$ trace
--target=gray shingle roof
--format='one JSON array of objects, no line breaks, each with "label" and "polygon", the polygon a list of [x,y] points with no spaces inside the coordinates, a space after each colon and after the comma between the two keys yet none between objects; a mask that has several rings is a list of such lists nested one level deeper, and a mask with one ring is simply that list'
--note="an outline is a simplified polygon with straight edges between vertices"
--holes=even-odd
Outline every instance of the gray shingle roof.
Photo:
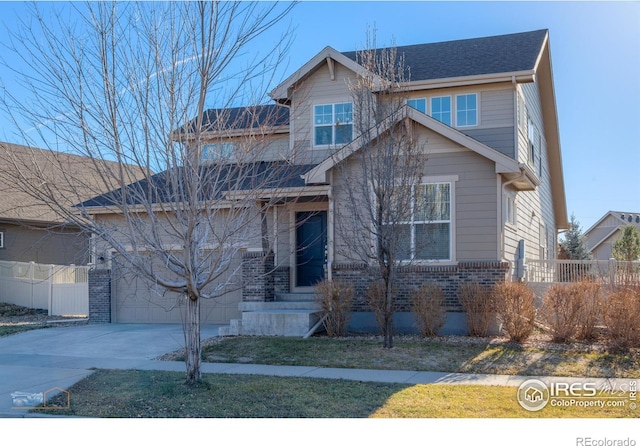
[{"label": "gray shingle roof", "polygon": [[[442,79],[467,76],[514,72],[532,70],[541,51],[547,30],[538,30],[529,32],[435,43],[422,44],[396,47],[398,56],[404,54],[406,64],[410,69],[410,81]],[[356,62],[357,51],[341,53]]]},{"label": "gray shingle roof", "polygon": [[[316,165],[292,165],[284,161],[250,163],[242,165],[232,163],[224,165],[209,164],[200,166],[200,176],[201,180],[199,195],[201,201],[222,199],[225,193],[231,191],[235,192],[259,189],[268,189],[298,187],[306,186],[301,177]],[[178,167],[171,171],[166,171],[129,185],[125,190],[119,189],[93,198],[78,205],[86,208],[119,205],[125,193],[127,205],[179,202],[186,201],[187,192],[182,180],[184,173],[184,168]]]},{"label": "gray shingle roof", "polygon": [[[113,187],[108,185],[104,177],[110,178],[113,172],[118,172],[118,164],[112,161],[98,160],[76,155],[8,143],[0,142],[0,160],[2,164],[0,171],[0,220],[10,220],[49,223],[65,223],[65,218],[36,194],[28,191],[28,184],[38,186],[42,183],[43,193],[50,194],[52,199],[68,207],[101,193],[105,193]],[[126,170],[132,182],[144,176],[140,168],[129,165]]]},{"label": "gray shingle roof", "polygon": [[[266,105],[260,105],[219,109],[209,109],[204,112],[202,130],[206,132],[220,132],[244,129],[257,129],[261,127],[276,128],[285,127],[289,125],[289,108],[274,104],[268,104]],[[195,123],[193,119],[179,130],[182,132],[192,132],[195,127]]]}]

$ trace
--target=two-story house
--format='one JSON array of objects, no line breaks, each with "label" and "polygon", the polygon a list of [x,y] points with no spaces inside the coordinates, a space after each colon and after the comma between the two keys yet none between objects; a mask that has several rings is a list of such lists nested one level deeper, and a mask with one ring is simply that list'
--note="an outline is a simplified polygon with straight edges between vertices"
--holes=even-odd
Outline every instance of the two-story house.
[{"label": "two-story house", "polygon": [[[418,255],[413,251],[410,266],[400,271],[397,330],[410,330],[411,323],[407,295],[410,287],[433,280],[443,287],[450,312],[444,332],[464,332],[464,317],[457,297],[460,283],[476,281],[486,284],[523,277],[523,258],[555,258],[557,231],[568,227],[548,30],[541,30],[507,35],[397,47],[411,73],[403,88],[407,95],[407,118],[426,159],[421,185],[436,190],[443,209],[437,221],[406,222],[411,244],[419,231],[437,224],[436,246]],[[271,242],[267,248],[260,233],[245,242],[241,257],[244,288],[227,297],[219,312],[212,304],[204,322],[226,323],[242,316],[242,322],[233,324],[230,332],[252,334],[304,334],[318,317],[317,309],[309,301],[315,283],[326,278],[348,280],[356,289],[352,329],[374,329],[374,317],[361,296],[372,280],[364,264],[354,263],[338,241],[350,235],[336,233],[345,208],[344,166],[361,147],[353,115],[358,113],[349,87],[364,69],[357,61],[357,52],[340,52],[327,46],[269,93],[274,104],[243,109],[211,110],[207,113],[209,127],[201,148],[203,160],[235,162],[244,158],[243,135],[258,134],[264,139],[262,160],[265,169],[287,166],[286,173],[296,173],[264,195],[281,196],[264,213]],[[176,308],[154,318],[141,301],[129,300],[126,282],[114,284],[112,319],[117,322],[178,322],[181,313]],[[230,116],[243,116],[229,126]]]}]

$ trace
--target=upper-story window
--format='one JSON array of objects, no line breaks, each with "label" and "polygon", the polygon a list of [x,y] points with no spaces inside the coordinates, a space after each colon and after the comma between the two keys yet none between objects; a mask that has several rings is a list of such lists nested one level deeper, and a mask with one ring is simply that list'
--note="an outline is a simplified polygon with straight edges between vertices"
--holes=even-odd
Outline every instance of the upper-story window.
[{"label": "upper-story window", "polygon": [[418,99],[411,99],[407,100],[407,105],[425,114],[427,113],[426,108],[426,99],[422,98]]},{"label": "upper-story window", "polygon": [[314,106],[314,146],[335,145],[339,145],[349,143],[353,138],[353,103],[337,103],[335,104],[326,104]]},{"label": "upper-story window", "polygon": [[0,231],[0,249],[4,248],[4,232],[2,231]]},{"label": "upper-story window", "polygon": [[201,160],[202,162],[217,161],[235,161],[234,144],[230,142],[222,142],[220,143],[216,143],[204,144],[202,147]]},{"label": "upper-story window", "polygon": [[478,122],[477,94],[474,93],[470,94],[456,95],[456,125],[460,127],[472,126],[476,126]]},{"label": "upper-story window", "polygon": [[442,97],[431,97],[431,116],[441,122],[447,125],[451,125],[451,96],[444,96]]},{"label": "upper-story window", "polygon": [[540,132],[532,120],[529,117],[528,122],[528,160],[529,164],[535,168],[539,176],[542,174],[541,147],[542,144]]}]

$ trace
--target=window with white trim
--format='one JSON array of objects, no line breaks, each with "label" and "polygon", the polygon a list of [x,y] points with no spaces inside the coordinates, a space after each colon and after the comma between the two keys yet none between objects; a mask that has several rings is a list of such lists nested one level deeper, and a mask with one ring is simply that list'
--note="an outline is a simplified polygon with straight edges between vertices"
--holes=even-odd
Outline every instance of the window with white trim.
[{"label": "window with white trim", "polygon": [[447,125],[451,126],[451,96],[443,96],[441,97],[433,97],[430,99],[431,111],[430,115],[435,119]]},{"label": "window with white trim", "polygon": [[418,99],[408,99],[407,101],[407,105],[425,114],[427,113],[426,108],[426,99],[424,98],[420,98]]},{"label": "window with white trim", "polygon": [[478,118],[477,93],[472,93],[470,94],[456,95],[456,126],[461,127],[474,126],[478,125]]},{"label": "window with white trim", "polygon": [[4,231],[0,231],[0,249],[3,249],[4,247]]},{"label": "window with white trim", "polygon": [[400,242],[398,260],[433,260],[442,261],[451,260],[452,242],[451,195],[452,187],[451,183],[428,183],[410,187],[411,199],[411,205],[406,215],[408,219],[399,223],[398,228],[400,232]]},{"label": "window with white trim", "polygon": [[201,157],[201,162],[220,161],[235,161],[234,144],[230,142],[221,142],[219,143],[215,143],[205,144],[202,146]]},{"label": "window with white trim", "polygon": [[338,145],[350,143],[353,138],[353,103],[337,103],[335,104],[314,105],[314,146]]},{"label": "window with white trim", "polygon": [[540,222],[539,227],[539,260],[548,260],[548,244],[547,246],[548,237],[546,225],[542,222]]},{"label": "window with white trim", "polygon": [[515,197],[515,193],[511,192],[505,192],[504,196],[503,217],[504,222],[514,226],[518,225],[517,224],[517,210]]},{"label": "window with white trim", "polygon": [[528,163],[535,168],[540,176],[542,168],[541,161],[541,136],[539,130],[531,119],[532,118],[528,118]]},{"label": "window with white trim", "polygon": [[523,135],[527,133],[527,111],[524,99],[518,91],[517,96],[517,122],[518,128],[522,133]]}]

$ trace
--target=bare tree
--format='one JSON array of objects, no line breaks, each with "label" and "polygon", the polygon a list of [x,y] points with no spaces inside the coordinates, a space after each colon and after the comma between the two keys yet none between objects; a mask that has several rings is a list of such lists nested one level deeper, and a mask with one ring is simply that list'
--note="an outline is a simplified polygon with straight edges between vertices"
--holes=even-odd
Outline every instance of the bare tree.
[{"label": "bare tree", "polygon": [[[138,278],[162,290],[179,293],[186,308],[185,330],[187,383],[200,381],[200,300],[218,298],[237,286],[238,264],[232,261],[253,237],[267,249],[270,240],[259,240],[265,210],[271,202],[264,190],[277,188],[284,177],[295,174],[287,163],[263,161],[270,144],[270,130],[281,123],[281,114],[275,107],[230,108],[235,104],[261,97],[288,47],[287,38],[267,33],[291,10],[291,4],[232,2],[109,3],[99,2],[58,8],[49,16],[34,6],[19,35],[13,35],[8,48],[25,64],[18,74],[30,94],[27,99],[2,91],[2,106],[28,144],[94,159],[94,169],[88,177],[71,177],[60,156],[45,169],[5,153],[11,164],[10,173],[26,192],[41,199],[67,219],[100,239],[102,248],[113,252],[113,262],[119,262]],[[68,186],[63,198],[47,186],[47,175],[62,176]],[[97,198],[86,201],[87,191],[93,191]],[[212,103],[218,111],[206,112]]]},{"label": "bare tree", "polygon": [[[375,36],[367,41],[367,49],[357,53],[356,60],[364,69],[349,86],[354,103],[354,123],[358,138],[351,143],[354,148],[359,148],[351,157],[338,165],[346,198],[343,205],[337,208],[336,227],[341,237],[342,253],[345,257],[362,262],[373,268],[380,284],[378,291],[380,297],[377,310],[383,315],[380,322],[385,348],[393,347],[393,324],[394,304],[400,261],[412,261],[415,256],[415,247],[410,244],[407,223],[411,221],[412,205],[416,193],[420,193],[415,187],[421,180],[426,159],[423,150],[414,134],[413,125],[408,118],[407,94],[405,87],[409,74],[403,58],[394,48],[376,49]],[[417,212],[426,213],[427,209],[418,209]]]}]

